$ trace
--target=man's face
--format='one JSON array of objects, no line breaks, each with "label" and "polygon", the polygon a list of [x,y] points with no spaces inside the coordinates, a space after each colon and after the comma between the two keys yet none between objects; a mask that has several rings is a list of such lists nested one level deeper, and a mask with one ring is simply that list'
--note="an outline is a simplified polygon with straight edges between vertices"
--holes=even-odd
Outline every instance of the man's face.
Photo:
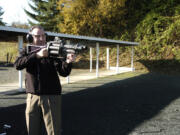
[{"label": "man's face", "polygon": [[33,44],[36,45],[45,45],[46,41],[46,36],[44,30],[39,28],[34,28],[31,33],[33,37]]}]

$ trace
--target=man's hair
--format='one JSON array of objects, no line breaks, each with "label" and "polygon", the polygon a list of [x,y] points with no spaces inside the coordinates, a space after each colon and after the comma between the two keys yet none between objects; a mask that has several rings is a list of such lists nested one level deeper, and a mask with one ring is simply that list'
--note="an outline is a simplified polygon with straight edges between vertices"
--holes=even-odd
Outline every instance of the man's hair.
[{"label": "man's hair", "polygon": [[38,25],[35,25],[31,27],[29,31],[29,33],[30,35],[32,31],[36,28],[40,29],[44,31],[44,28],[42,26]]}]

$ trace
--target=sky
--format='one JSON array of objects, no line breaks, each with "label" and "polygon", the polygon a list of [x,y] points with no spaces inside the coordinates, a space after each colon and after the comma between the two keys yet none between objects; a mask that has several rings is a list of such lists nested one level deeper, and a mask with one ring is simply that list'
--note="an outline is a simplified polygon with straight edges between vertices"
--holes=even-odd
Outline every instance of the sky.
[{"label": "sky", "polygon": [[30,19],[26,14],[23,9],[24,7],[27,10],[32,12],[32,11],[29,6],[28,3],[29,0],[0,0],[0,7],[3,9],[4,13],[4,14],[0,17],[4,19],[2,21],[8,24],[8,25],[12,24],[12,22],[28,23],[28,19]]}]

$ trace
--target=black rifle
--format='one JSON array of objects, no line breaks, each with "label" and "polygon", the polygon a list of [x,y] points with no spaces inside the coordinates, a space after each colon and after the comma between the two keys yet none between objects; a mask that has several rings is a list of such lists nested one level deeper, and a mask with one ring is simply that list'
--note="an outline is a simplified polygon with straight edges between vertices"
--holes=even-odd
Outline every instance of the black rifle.
[{"label": "black rifle", "polygon": [[82,45],[78,44],[68,44],[62,43],[64,42],[57,37],[56,36],[54,41],[50,41],[46,43],[48,44],[44,46],[32,45],[27,45],[27,51],[28,55],[30,53],[35,53],[39,51],[43,48],[47,48],[49,56],[49,57],[60,58],[66,58],[67,54],[70,53],[77,54],[81,52],[82,51],[83,51],[87,50],[87,46]]}]

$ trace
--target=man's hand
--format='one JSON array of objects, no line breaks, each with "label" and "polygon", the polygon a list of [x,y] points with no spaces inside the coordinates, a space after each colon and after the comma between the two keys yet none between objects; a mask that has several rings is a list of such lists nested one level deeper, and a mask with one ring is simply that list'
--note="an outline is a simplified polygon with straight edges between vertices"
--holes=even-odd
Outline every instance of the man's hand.
[{"label": "man's hand", "polygon": [[70,54],[67,54],[66,62],[69,63],[75,62],[76,59],[76,55],[72,53],[68,53]]},{"label": "man's hand", "polygon": [[36,53],[37,58],[41,58],[48,57],[48,52],[47,48],[44,48],[42,49]]}]

